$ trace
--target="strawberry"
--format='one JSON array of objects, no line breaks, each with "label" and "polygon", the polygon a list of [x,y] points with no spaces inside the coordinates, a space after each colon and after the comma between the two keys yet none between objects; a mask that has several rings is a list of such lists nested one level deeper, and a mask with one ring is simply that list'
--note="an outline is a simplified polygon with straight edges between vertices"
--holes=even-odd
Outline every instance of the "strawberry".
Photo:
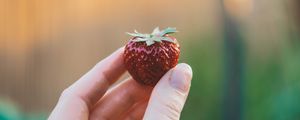
[{"label": "strawberry", "polygon": [[139,83],[146,85],[155,86],[156,84],[167,71],[176,66],[178,62],[180,52],[180,48],[178,43],[175,37],[168,36],[169,34],[177,32],[175,28],[171,28],[169,27],[161,31],[160,31],[158,27],[153,30],[152,34],[142,34],[135,31],[135,33],[126,33],[133,36],[129,41],[125,47],[124,56],[124,60],[125,66],[131,76]]}]

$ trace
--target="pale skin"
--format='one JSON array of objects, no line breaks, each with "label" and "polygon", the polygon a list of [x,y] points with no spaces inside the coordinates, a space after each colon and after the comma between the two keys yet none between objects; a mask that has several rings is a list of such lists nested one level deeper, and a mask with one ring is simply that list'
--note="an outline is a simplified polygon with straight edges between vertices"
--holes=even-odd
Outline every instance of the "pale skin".
[{"label": "pale skin", "polygon": [[184,63],[179,64],[164,75],[154,88],[140,84],[131,78],[125,80],[110,88],[110,87],[126,70],[123,63],[123,54],[124,48],[122,47],[93,67],[93,68],[74,83],[63,91],[59,99],[57,104],[47,120],[138,120],[142,119],[147,120],[179,120],[180,115],[188,95],[191,83],[192,73],[190,66]]}]

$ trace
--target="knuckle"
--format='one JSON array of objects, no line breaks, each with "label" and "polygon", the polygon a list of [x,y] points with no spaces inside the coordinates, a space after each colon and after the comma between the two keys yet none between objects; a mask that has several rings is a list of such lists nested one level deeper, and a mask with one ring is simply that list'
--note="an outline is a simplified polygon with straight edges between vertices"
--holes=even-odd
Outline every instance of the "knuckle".
[{"label": "knuckle", "polygon": [[175,120],[179,118],[181,111],[181,106],[180,108],[181,105],[176,102],[172,101],[174,102],[166,102],[165,106],[167,111],[167,115],[171,120]]}]

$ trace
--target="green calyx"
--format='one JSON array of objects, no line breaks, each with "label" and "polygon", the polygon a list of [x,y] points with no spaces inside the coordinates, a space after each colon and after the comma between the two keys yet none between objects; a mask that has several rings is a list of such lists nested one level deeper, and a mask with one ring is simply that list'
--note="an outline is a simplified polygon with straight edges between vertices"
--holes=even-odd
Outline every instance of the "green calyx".
[{"label": "green calyx", "polygon": [[155,43],[155,42],[159,42],[166,41],[174,43],[174,42],[171,38],[167,37],[164,36],[167,34],[171,34],[179,31],[176,30],[176,28],[173,28],[169,27],[165,29],[160,31],[159,28],[160,27],[156,27],[151,34],[142,34],[138,32],[135,29],[134,33],[128,33],[128,32],[126,33],[134,37],[138,37],[135,39],[131,41],[138,42],[146,42],[147,46],[149,46]]}]

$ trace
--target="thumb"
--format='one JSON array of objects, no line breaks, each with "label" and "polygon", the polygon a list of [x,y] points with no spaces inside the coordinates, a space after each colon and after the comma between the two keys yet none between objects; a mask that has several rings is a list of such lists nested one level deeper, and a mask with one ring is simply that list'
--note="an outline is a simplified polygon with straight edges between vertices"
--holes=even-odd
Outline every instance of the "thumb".
[{"label": "thumb", "polygon": [[154,88],[149,101],[144,117],[145,120],[156,120],[160,119],[165,120],[179,120],[181,112],[187,97],[189,90],[191,82],[192,74],[192,70],[190,66],[184,63],[180,63],[182,64],[179,64],[164,75]]}]

